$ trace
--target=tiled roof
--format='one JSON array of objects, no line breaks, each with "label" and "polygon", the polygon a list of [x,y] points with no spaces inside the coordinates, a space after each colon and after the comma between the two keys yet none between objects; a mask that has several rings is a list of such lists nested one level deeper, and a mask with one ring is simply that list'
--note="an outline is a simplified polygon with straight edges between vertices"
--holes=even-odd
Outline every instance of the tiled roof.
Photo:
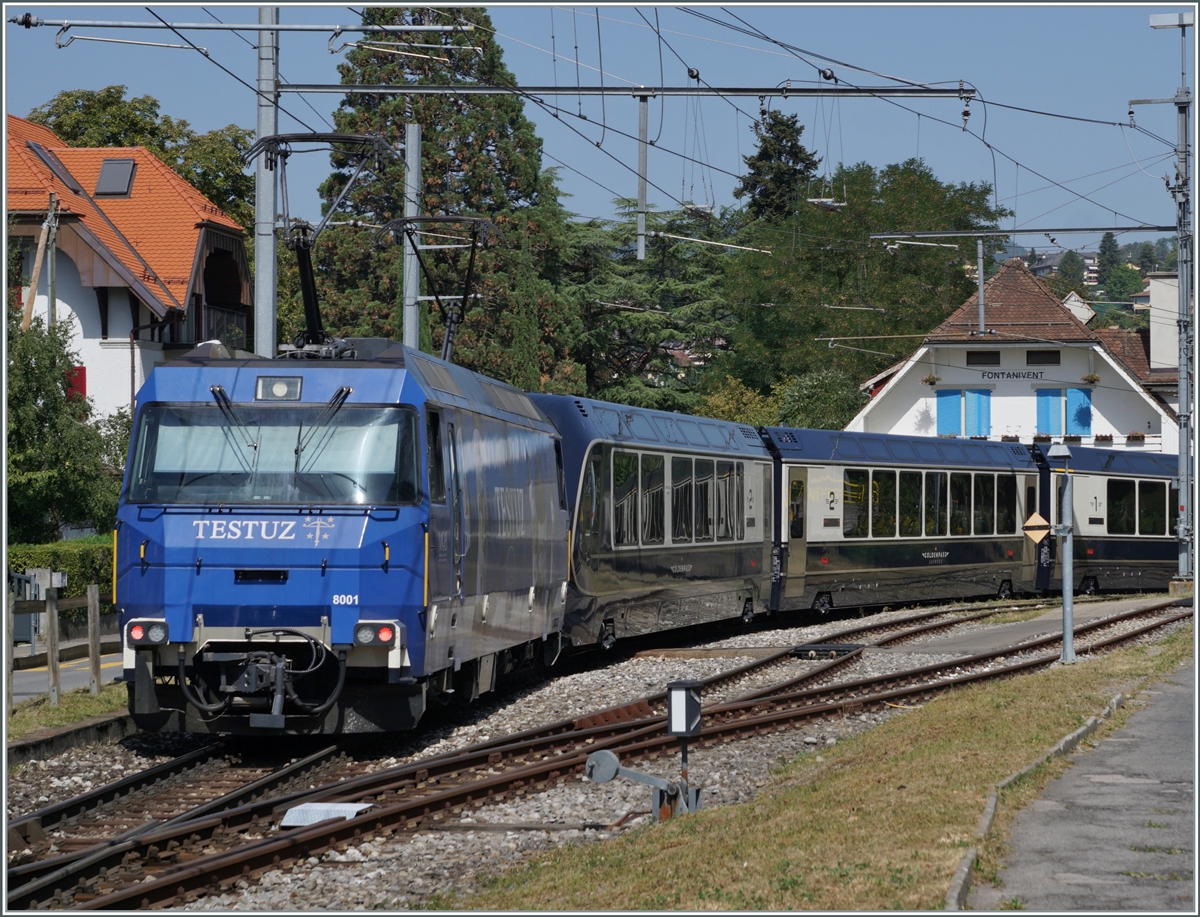
[{"label": "tiled roof", "polygon": [[1042,280],[1033,275],[1020,258],[1008,259],[996,274],[985,282],[985,325],[990,334],[979,335],[978,292],[974,294],[925,339],[926,344],[969,343],[985,345],[1000,343],[1052,344],[1074,342],[1095,342],[1098,338],[1057,299]]},{"label": "tiled roof", "polygon": [[1152,373],[1150,367],[1150,329],[1126,329],[1115,327],[1096,329],[1096,333],[1109,353],[1122,364],[1140,383],[1177,383],[1178,373],[1156,371]]},{"label": "tiled roof", "polygon": [[[135,280],[139,297],[156,299],[158,313],[171,306],[184,306],[188,285],[193,272],[201,224],[206,223],[240,236],[242,228],[144,147],[118,148],[68,148],[47,128],[8,114],[8,168],[7,201],[8,211],[45,212],[51,190],[59,196],[61,213],[76,215],[80,223],[121,262]],[[134,159],[136,169],[130,196],[91,198],[105,158]],[[75,193],[55,175],[26,144],[32,139],[56,155],[85,193]]]}]

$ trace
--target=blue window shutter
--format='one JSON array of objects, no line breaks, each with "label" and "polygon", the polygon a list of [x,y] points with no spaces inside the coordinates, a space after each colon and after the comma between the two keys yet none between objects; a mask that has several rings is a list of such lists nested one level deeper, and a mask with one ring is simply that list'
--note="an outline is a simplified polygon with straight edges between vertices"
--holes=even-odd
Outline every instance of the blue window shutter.
[{"label": "blue window shutter", "polygon": [[939,435],[959,435],[961,431],[961,390],[937,390],[937,431]]},{"label": "blue window shutter", "polygon": [[990,436],[990,390],[966,390],[966,436]]},{"label": "blue window shutter", "polygon": [[1037,432],[1041,434],[1058,435],[1062,434],[1061,423],[1061,401],[1062,393],[1061,389],[1035,389],[1037,409]]},{"label": "blue window shutter", "polygon": [[1091,435],[1092,425],[1091,390],[1070,388],[1067,391],[1067,434]]}]

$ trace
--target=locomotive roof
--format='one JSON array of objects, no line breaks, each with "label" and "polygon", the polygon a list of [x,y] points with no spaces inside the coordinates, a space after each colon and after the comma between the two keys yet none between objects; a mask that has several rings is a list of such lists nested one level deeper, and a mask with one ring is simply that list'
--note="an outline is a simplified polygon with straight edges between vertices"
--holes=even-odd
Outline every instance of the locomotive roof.
[{"label": "locomotive roof", "polygon": [[697,450],[722,452],[766,458],[768,454],[757,431],[749,425],[622,405],[586,398],[534,394],[529,397],[551,417],[565,437],[577,441],[581,447],[595,440],[606,440],[661,449]]},{"label": "locomotive roof", "polygon": [[[352,384],[355,390],[348,403],[394,403],[400,401],[405,378],[411,378],[427,399],[553,432],[553,425],[525,393],[510,385],[393,342],[376,339],[350,340],[365,359],[270,359],[247,355],[231,356],[223,346],[209,341],[166,365],[169,369],[188,368],[229,373],[229,397],[235,402],[254,401],[254,382],[258,375],[299,376],[305,377],[304,403],[325,403],[341,385]],[[147,400],[210,401],[208,385],[199,385],[194,373],[176,377],[155,371],[143,387]],[[388,376],[373,370],[392,370]]]},{"label": "locomotive roof", "polygon": [[767,436],[785,461],[838,461],[867,464],[989,467],[1034,470],[1036,466],[1028,448],[1018,443],[1001,443],[933,437],[913,437],[828,430],[815,430],[781,427],[767,427]]}]

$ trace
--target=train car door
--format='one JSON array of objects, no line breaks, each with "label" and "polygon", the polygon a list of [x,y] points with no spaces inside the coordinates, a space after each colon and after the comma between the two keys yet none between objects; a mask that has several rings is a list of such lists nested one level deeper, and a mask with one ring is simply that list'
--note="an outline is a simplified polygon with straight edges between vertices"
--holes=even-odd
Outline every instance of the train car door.
[{"label": "train car door", "polygon": [[454,423],[447,423],[446,449],[448,458],[451,518],[451,568],[453,593],[460,601],[464,599],[463,578],[463,564],[466,553],[465,529],[463,516],[464,510],[464,498],[460,470],[459,454]]},{"label": "train car door", "polygon": [[794,603],[803,597],[805,584],[808,526],[806,515],[808,469],[803,467],[785,466],[786,489],[784,494],[783,523],[786,547],[783,560],[783,599],[793,599],[793,604],[784,607],[795,607]]},{"label": "train car door", "polygon": [[426,438],[430,504],[429,540],[430,546],[428,578],[431,604],[454,596],[461,596],[462,578],[462,498],[454,436],[454,424],[446,422],[440,411],[429,410],[426,419]]}]

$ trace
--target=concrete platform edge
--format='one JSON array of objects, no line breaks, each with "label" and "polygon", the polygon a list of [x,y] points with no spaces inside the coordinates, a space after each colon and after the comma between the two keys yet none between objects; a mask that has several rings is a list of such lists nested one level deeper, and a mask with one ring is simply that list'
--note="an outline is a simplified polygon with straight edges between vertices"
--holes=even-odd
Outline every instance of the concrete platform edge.
[{"label": "concrete platform edge", "polygon": [[137,732],[137,728],[129,714],[120,711],[91,718],[74,727],[49,734],[34,734],[7,744],[7,762],[10,766],[60,753],[70,748],[91,744],[111,744]]},{"label": "concrete platform edge", "polygon": [[[998,793],[1020,778],[1027,775],[1053,757],[1065,755],[1074,749],[1082,740],[1091,734],[1124,703],[1124,695],[1118,694],[1111,699],[1098,716],[1089,717],[1085,725],[1066,736],[1033,762],[995,785],[995,790],[989,793],[980,821],[975,830],[975,836],[981,840],[985,839],[990,831],[998,806]],[[967,851],[956,869],[945,898],[945,910],[961,910],[966,901],[972,882],[974,865],[978,849],[973,847]]]}]

